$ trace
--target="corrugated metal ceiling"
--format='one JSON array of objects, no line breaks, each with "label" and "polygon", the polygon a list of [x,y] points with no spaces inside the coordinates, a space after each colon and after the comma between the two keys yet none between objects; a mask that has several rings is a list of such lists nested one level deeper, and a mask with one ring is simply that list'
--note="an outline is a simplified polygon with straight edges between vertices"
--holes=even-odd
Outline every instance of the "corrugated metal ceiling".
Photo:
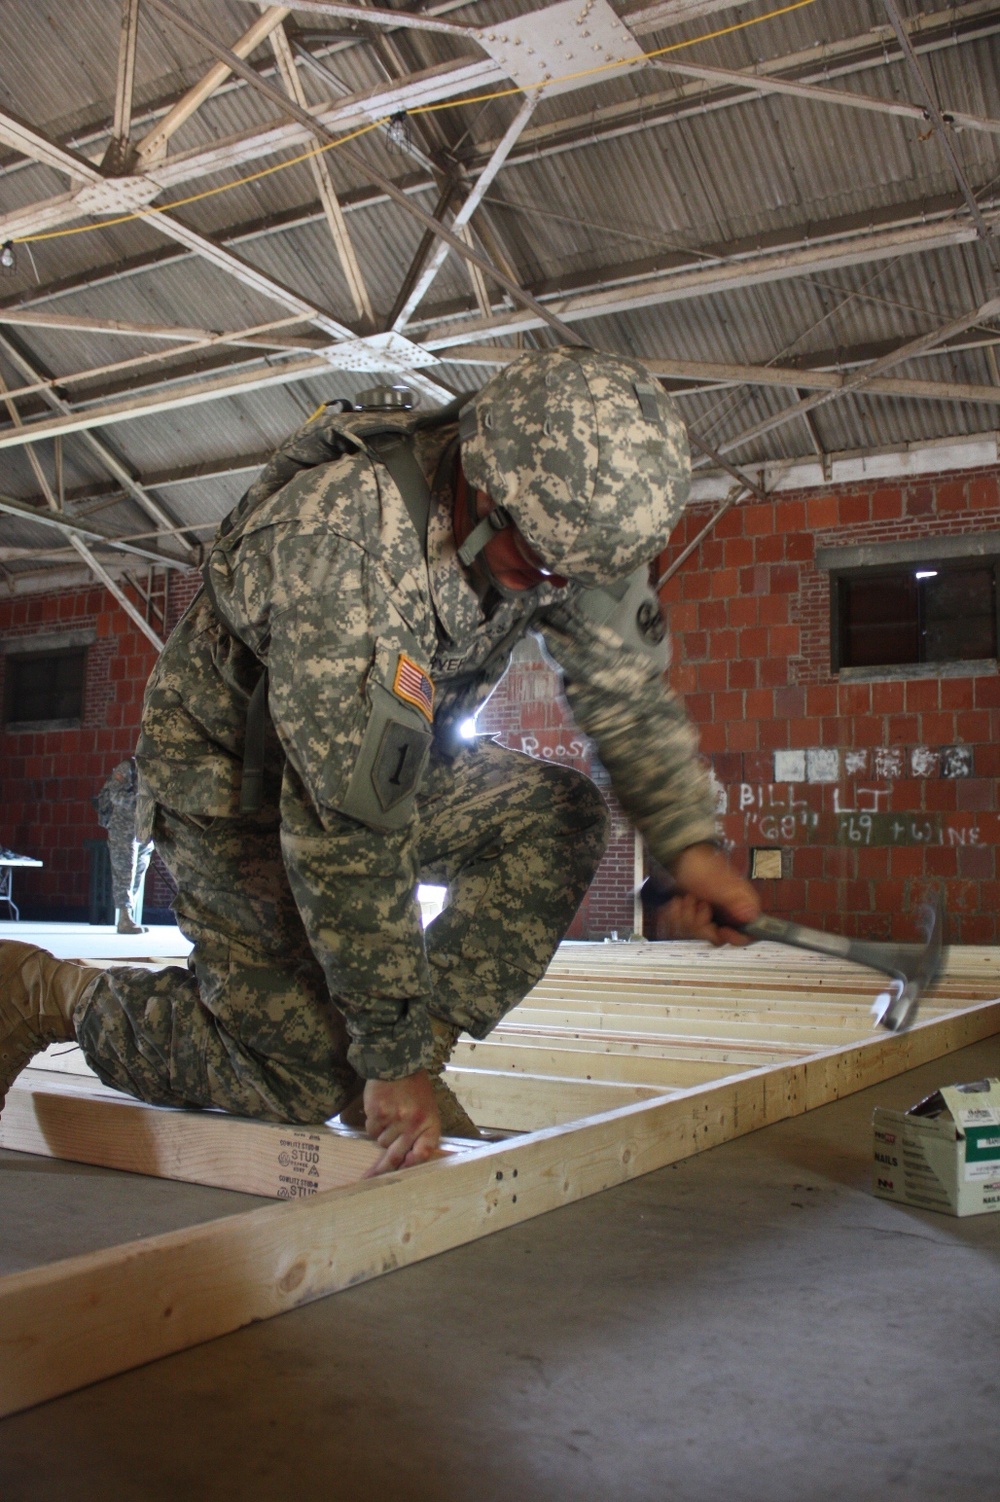
[{"label": "corrugated metal ceiling", "polygon": [[[603,347],[651,358],[859,370],[865,362],[972,309],[997,293],[992,253],[975,239],[954,167],[928,122],[775,94],[755,95],[650,67],[544,98],[474,219],[477,249],[502,260],[518,282],[573,319],[576,333]],[[269,295],[162,234],[153,217],[110,224],[67,218],[52,239],[28,224],[12,272],[0,277],[0,319],[4,308],[214,330],[242,330],[282,316],[280,286],[364,334],[306,162],[257,175],[302,154],[302,142],[247,153],[245,161],[179,174],[160,198],[177,218],[280,285]],[[0,324],[0,332],[47,378],[102,372],[16,401],[23,423],[117,402],[121,416],[94,432],[179,525],[215,522],[247,486],[246,462],[275,444],[322,400],[356,394],[373,376],[337,371],[218,397],[209,390],[227,372],[273,373],[304,350],[197,349],[114,373],[102,367],[165,348],[150,336]],[[677,380],[683,414],[700,436],[748,465],[814,453],[877,448],[996,429],[997,406],[949,397],[946,385],[998,386],[995,321],[948,349],[899,366],[893,375],[942,383],[937,400],[860,393],[819,407],[811,430],[801,418],[741,444],[740,436],[798,399],[794,388]],[[895,103],[917,99],[917,88],[876,0],[807,4],[796,10],[719,0],[666,0],[636,28],[636,51],[685,45],[663,59],[764,72]],[[524,100],[498,78],[405,123],[411,144],[394,145],[380,126],[351,144],[360,161],[335,148],[325,154],[377,319],[383,324],[421,242],[423,227],[373,186],[373,174],[393,179],[429,214],[449,173],[459,202]],[[114,105],[121,0],[6,0],[2,106],[41,135],[101,161]],[[901,7],[940,107],[986,117],[994,128],[951,130],[952,146],[991,226],[1000,209],[1000,12],[984,2],[948,7],[908,0]],[[328,86],[311,67],[299,67],[306,99],[327,108],[347,94],[399,86],[404,104],[413,72],[484,56],[473,40],[404,28],[389,32],[314,11],[293,10],[285,30],[339,81]],[[213,62],[205,45],[144,4],[136,53],[132,141],[140,140]],[[450,253],[406,333],[418,340],[466,328],[476,345],[502,336],[515,302],[490,282],[491,314],[478,310],[468,267]],[[232,77],[171,138],[168,158],[193,157],[280,120],[275,104]],[[119,534],[150,527],[141,503],[120,493],[82,434],[63,439],[64,481],[70,514],[98,505],[99,526]],[[68,175],[7,148],[0,150],[0,229],[71,187]],[[173,4],[229,46],[261,12],[243,0],[173,0]],[[0,448],[0,492],[38,504],[39,484],[22,448]],[[534,13],[532,0],[424,8],[484,27]],[[443,389],[473,390],[493,367],[455,363],[443,347],[430,374]],[[166,397],[200,380],[207,400],[129,418],[124,405]],[[31,523],[0,516],[0,546],[52,546]],[[737,255],[746,273],[706,292],[691,283],[693,269],[729,265]],[[582,319],[558,297],[595,289],[602,311]],[[658,272],[668,275],[645,307],[630,307],[624,294]],[[12,389],[30,382],[8,347],[0,346],[0,375]],[[267,42],[250,59],[272,88],[282,85]],[[292,334],[316,345],[330,338],[304,317]],[[852,256],[852,241],[870,230],[890,239]],[[941,222],[940,244],[918,244],[921,225]],[[47,474],[54,475],[51,438],[36,445]],[[38,566],[17,559],[3,564],[12,576]],[[827,265],[804,259],[828,242]],[[212,472],[195,482],[185,476],[199,464]],[[555,338],[544,326],[528,342]]]}]

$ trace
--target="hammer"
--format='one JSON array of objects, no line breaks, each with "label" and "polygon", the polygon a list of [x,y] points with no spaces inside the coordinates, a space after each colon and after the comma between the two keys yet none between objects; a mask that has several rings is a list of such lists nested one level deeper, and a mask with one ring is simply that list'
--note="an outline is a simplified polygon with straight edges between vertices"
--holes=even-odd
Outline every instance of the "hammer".
[{"label": "hammer", "polygon": [[[942,946],[944,908],[938,893],[932,900],[918,910],[917,917],[925,936],[925,944],[899,944],[852,940],[840,935],[817,930],[775,917],[765,915],[745,924],[735,923],[719,910],[713,911],[713,920],[757,940],[772,941],[846,960],[888,974],[892,979],[892,987],[876,997],[872,1010],[876,1023],[891,1032],[904,1031],[915,1020],[921,996],[932,987],[940,974],[947,952]],[[652,906],[661,906],[680,892],[677,887],[651,876],[642,884],[641,897]]]}]

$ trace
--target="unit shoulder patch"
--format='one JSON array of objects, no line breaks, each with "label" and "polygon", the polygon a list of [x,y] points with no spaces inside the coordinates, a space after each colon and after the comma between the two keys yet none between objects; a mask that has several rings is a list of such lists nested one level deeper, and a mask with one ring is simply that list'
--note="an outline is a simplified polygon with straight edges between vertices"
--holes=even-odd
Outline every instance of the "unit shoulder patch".
[{"label": "unit shoulder patch", "polygon": [[416,707],[432,723],[433,717],[434,684],[428,674],[412,659],[404,653],[400,653],[398,659],[393,682],[393,691],[396,696]]}]

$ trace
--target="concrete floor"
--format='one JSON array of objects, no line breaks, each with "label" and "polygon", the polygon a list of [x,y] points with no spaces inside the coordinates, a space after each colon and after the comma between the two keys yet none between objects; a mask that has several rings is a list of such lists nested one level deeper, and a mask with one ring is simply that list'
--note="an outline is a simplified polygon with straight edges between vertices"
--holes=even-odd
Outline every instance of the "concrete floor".
[{"label": "concrete floor", "polygon": [[[909,1105],[940,1084],[1000,1073],[997,1039],[853,1097],[440,1257],[0,1422],[0,1496],[4,1502],[287,1502],[338,1502],[342,1498],[413,1502],[883,1502],[996,1496],[1000,1490],[1000,1214],[962,1220],[886,1204],[869,1194],[872,1107]],[[243,1207],[248,1199],[6,1154],[0,1160],[0,1240],[7,1268]]]}]

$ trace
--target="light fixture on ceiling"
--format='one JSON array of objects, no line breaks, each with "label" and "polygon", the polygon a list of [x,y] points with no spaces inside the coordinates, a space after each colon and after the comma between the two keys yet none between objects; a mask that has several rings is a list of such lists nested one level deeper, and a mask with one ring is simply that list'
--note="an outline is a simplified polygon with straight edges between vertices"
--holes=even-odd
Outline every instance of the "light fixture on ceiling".
[{"label": "light fixture on ceiling", "polygon": [[390,148],[402,154],[406,153],[410,150],[412,142],[409,117],[406,111],[402,110],[397,112],[390,117],[386,126],[386,138]]}]

